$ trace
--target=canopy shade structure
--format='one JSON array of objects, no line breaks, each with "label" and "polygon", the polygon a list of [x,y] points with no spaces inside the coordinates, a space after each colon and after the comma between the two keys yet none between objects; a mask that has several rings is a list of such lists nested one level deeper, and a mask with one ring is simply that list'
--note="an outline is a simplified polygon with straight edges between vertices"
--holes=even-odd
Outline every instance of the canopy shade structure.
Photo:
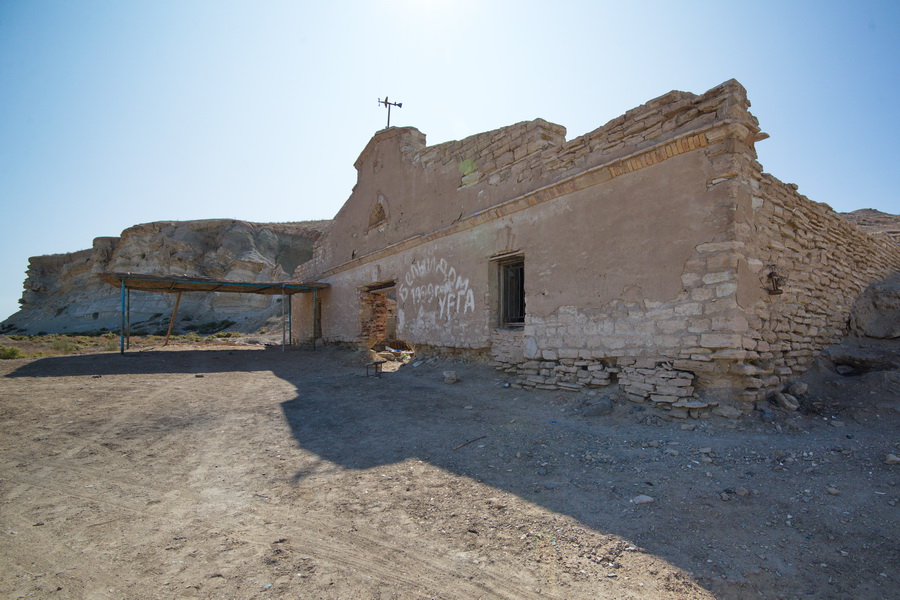
[{"label": "canopy shade structure", "polygon": [[289,295],[299,293],[304,293],[327,288],[329,284],[319,283],[273,282],[248,282],[217,280],[202,277],[180,276],[161,276],[140,274],[107,272],[99,275],[100,279],[109,284],[142,291],[174,293],[183,291],[208,292],[247,293],[273,295]]},{"label": "canopy shade structure", "polygon": [[[171,333],[182,292],[210,292],[245,293],[288,296],[299,293],[312,293],[316,295],[318,290],[329,288],[328,284],[322,283],[286,282],[250,282],[219,280],[201,277],[183,276],[161,276],[144,274],[105,272],[98,276],[102,281],[121,288],[122,298],[122,312],[120,340],[120,352],[125,353],[126,339],[130,325],[130,290],[178,294],[166,337],[166,344]],[[290,331],[290,306],[287,313],[288,325],[285,324],[285,305],[290,303],[282,302],[283,331],[282,336],[282,349],[284,349],[286,333]]]}]

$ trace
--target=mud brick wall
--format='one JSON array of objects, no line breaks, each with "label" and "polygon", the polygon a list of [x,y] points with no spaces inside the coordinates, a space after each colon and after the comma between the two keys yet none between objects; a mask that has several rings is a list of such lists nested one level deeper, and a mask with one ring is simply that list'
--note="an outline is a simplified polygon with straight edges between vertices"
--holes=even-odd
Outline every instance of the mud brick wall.
[{"label": "mud brick wall", "polygon": [[396,301],[389,298],[386,292],[378,292],[362,291],[359,296],[360,316],[360,340],[369,344],[386,339],[388,335],[388,322],[396,319],[397,305]]}]

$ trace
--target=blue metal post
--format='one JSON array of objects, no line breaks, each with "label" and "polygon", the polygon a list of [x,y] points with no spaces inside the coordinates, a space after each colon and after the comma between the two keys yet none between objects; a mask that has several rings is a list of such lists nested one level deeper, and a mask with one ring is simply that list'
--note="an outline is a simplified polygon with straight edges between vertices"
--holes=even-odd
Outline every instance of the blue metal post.
[{"label": "blue metal post", "polygon": [[128,288],[127,291],[126,309],[125,328],[125,341],[126,349],[130,349],[130,319],[131,297],[131,288]]},{"label": "blue metal post", "polygon": [[120,338],[120,354],[124,354],[125,350],[125,336],[126,292],[125,281],[123,277],[121,280],[121,315]]}]

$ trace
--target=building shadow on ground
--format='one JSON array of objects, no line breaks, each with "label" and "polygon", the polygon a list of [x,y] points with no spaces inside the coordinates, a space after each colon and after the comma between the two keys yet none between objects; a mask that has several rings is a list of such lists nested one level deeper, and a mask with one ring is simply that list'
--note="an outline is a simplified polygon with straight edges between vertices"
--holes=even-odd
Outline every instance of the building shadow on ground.
[{"label": "building shadow on ground", "polygon": [[[657,493],[666,487],[665,464],[649,469],[626,462],[585,460],[592,455],[600,456],[614,434],[614,422],[601,427],[572,410],[571,397],[564,393],[535,393],[503,387],[504,379],[483,364],[458,367],[466,373],[457,384],[444,383],[443,370],[454,366],[439,362],[434,365],[408,366],[380,377],[367,377],[362,355],[336,351],[224,350],[164,350],[45,358],[25,364],[5,377],[34,377],[202,374],[270,371],[296,388],[296,396],[279,404],[296,446],[346,469],[364,470],[414,459],[510,493],[553,512],[569,516],[595,531],[621,536],[685,571],[697,571],[707,554],[700,536],[661,536],[646,525],[651,514],[658,525],[666,508],[633,505],[629,500],[640,493]],[[680,521],[679,531],[699,531],[716,525],[718,506],[713,503],[694,511],[672,511],[672,518]],[[295,473],[295,482],[311,474],[300,470]]]}]

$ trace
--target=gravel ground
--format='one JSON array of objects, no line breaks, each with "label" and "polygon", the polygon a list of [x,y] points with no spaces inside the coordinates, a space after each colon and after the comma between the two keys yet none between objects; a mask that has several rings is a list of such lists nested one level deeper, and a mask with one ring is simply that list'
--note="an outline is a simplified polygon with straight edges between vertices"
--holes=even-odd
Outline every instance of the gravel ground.
[{"label": "gravel ground", "polygon": [[[845,378],[823,370],[813,375],[800,412],[786,413],[772,406],[737,423],[723,419],[673,420],[645,406],[579,393],[521,391],[485,365],[443,359],[400,366],[378,378],[365,376],[363,355],[339,350],[283,352],[251,345],[217,345],[0,361],[0,595],[7,598],[651,598],[855,598],[895,598],[900,550],[897,515],[900,469],[888,456],[900,454],[897,432],[900,382],[897,371]],[[448,369],[457,372],[458,383],[444,382]]]}]

